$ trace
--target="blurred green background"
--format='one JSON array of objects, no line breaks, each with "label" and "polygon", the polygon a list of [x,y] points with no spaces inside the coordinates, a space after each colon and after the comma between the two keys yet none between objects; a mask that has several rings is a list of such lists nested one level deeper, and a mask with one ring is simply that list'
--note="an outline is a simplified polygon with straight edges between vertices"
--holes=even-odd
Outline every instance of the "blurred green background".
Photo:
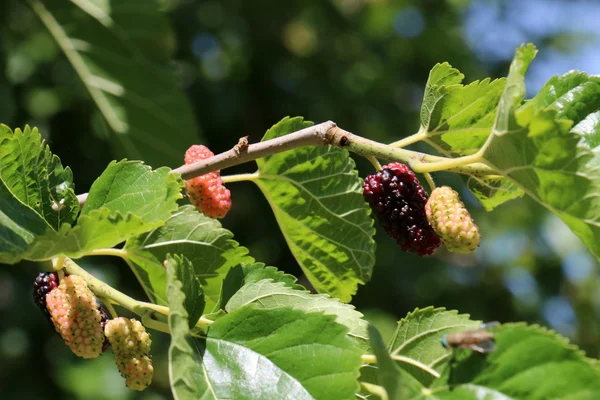
[{"label": "blurred green background", "polygon": [[[550,76],[575,68],[599,74],[600,3],[592,1],[546,1],[434,0],[414,2],[395,0],[305,0],[271,1],[163,0],[157,5],[172,27],[163,37],[173,55],[166,66],[174,71],[192,106],[203,137],[196,139],[218,153],[232,147],[240,136],[250,135],[250,142],[258,142],[266,129],[283,117],[300,115],[315,122],[332,120],[351,132],[387,143],[416,132],[422,92],[430,69],[437,62],[447,61],[466,75],[466,81],[504,76],[515,48],[523,42],[534,42],[540,51],[527,77],[529,95],[534,94]],[[377,233],[377,260],[372,281],[360,289],[353,303],[389,337],[396,320],[415,308],[433,305],[458,310],[480,320],[523,321],[545,325],[562,332],[594,358],[600,355],[600,292],[598,263],[560,221],[528,198],[512,201],[487,214],[464,189],[459,176],[437,174],[438,183],[451,185],[462,193],[484,235],[481,247],[471,256],[457,256],[440,250],[434,257],[422,258],[403,253],[380,229]],[[68,61],[26,2],[18,0],[1,0],[0,9],[0,121],[12,127],[38,126],[53,150],[74,172],[77,193],[86,192],[95,178],[116,155],[112,153],[92,100]],[[0,268],[0,398],[4,399],[169,399],[166,353],[169,337],[153,333],[156,377],[150,389],[140,394],[127,390],[109,355],[90,361],[77,359],[51,330],[31,299],[31,284],[41,265],[26,263]],[[285,244],[266,201],[251,183],[230,184],[234,207],[223,223],[256,259],[301,277],[301,272]],[[80,263],[104,280],[137,298],[145,297],[128,267],[117,259],[99,257],[86,259]],[[224,174],[255,171],[254,164],[227,169]],[[372,172],[370,164],[356,158],[362,176]],[[124,5],[127,1],[105,0],[105,4]],[[138,18],[132,4],[131,19]],[[417,144],[416,150],[433,151]]]}]

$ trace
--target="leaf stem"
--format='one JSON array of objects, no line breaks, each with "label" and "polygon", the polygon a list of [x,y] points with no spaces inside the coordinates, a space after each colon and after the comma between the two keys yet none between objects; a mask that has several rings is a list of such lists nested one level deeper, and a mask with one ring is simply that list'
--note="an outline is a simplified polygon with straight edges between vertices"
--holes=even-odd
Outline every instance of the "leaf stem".
[{"label": "leaf stem", "polygon": [[414,134],[389,144],[389,146],[400,148],[402,148],[427,138],[427,133],[420,130],[420,131]]},{"label": "leaf stem", "polygon": [[364,390],[365,390],[371,394],[377,396],[382,400],[387,400],[390,398],[389,397],[385,389],[381,386],[373,384],[367,382],[359,381]]},{"label": "leaf stem", "polygon": [[102,249],[95,249],[90,251],[87,255],[106,256],[115,256],[119,257],[123,259],[127,259],[129,257],[129,253],[126,250],[114,248],[104,248]]},{"label": "leaf stem", "polygon": [[429,173],[425,173],[423,174],[430,187],[431,191],[435,190],[436,186],[436,185],[431,174]]},{"label": "leaf stem", "polygon": [[224,176],[221,177],[223,183],[229,183],[245,181],[253,181],[259,178],[260,176],[259,172],[258,171],[254,173],[239,174]]},{"label": "leaf stem", "polygon": [[367,364],[376,364],[377,361],[375,355],[371,354],[363,354],[361,357],[363,362]]}]

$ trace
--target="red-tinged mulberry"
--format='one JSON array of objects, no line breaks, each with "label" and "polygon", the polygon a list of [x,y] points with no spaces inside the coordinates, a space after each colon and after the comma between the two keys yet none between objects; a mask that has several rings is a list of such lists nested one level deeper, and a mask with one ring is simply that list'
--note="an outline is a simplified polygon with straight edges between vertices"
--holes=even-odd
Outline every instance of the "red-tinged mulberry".
[{"label": "red-tinged mulberry", "polygon": [[440,239],[427,220],[425,213],[425,206],[428,200],[428,196],[412,170],[402,163],[392,163],[385,166],[375,174],[367,176],[363,184],[363,194],[381,225],[390,236],[394,238],[404,251],[416,253],[420,255],[430,255],[441,245]]},{"label": "red-tinged mulberry", "polygon": [[[186,181],[185,188],[191,203],[201,212],[212,218],[223,218],[227,214],[231,207],[230,191],[224,186],[220,175],[220,171],[214,171],[206,174]],[[215,155],[205,146],[203,145],[193,145],[185,152],[185,165],[192,164],[198,161],[206,159]]]},{"label": "red-tinged mulberry", "polygon": [[120,317],[108,321],[105,327],[105,334],[111,344],[115,358],[116,363],[121,375],[125,378],[127,387],[140,391],[145,389],[151,383],[153,375],[153,368],[150,356],[151,339],[149,335],[142,324],[137,320]]},{"label": "red-tinged mulberry", "polygon": [[102,352],[105,339],[101,324],[102,316],[94,295],[80,276],[72,275],[63,278],[58,286],[46,296],[46,304],[56,329],[65,342],[76,355],[85,358],[95,358]]},{"label": "red-tinged mulberry", "polygon": [[472,219],[468,211],[460,199],[459,194],[448,186],[442,186],[434,190],[426,205],[426,214],[429,221],[440,238],[449,251],[457,253],[468,253],[473,251],[479,246],[480,240],[480,234],[477,226]]}]

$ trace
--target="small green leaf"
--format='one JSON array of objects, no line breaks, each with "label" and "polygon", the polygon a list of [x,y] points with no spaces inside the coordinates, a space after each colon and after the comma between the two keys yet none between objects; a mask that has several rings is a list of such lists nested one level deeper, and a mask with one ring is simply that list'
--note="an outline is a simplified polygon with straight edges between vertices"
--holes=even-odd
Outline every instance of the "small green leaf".
[{"label": "small green leaf", "polygon": [[367,322],[362,317],[364,316],[351,305],[341,303],[338,299],[332,298],[325,294],[312,294],[305,290],[292,289],[283,282],[274,282],[270,279],[246,284],[231,297],[225,308],[226,312],[232,312],[249,304],[253,304],[257,307],[262,308],[289,307],[309,312],[320,311],[327,315],[335,316],[337,322],[346,326],[349,330],[348,334],[355,340],[357,344],[366,349],[368,348]]},{"label": "small green leaf", "polygon": [[145,160],[149,165],[157,166],[166,165],[175,166],[182,164],[184,151],[198,139],[198,127],[188,100],[180,88],[170,65],[174,42],[168,24],[167,16],[159,12],[157,1],[133,0],[122,3],[97,1],[50,1],[30,0],[31,6],[59,46],[85,86],[106,124],[105,128],[110,134],[110,143],[118,157],[126,157]]},{"label": "small green leaf", "polygon": [[374,326],[370,325],[368,327],[370,346],[377,361],[377,372],[378,382],[386,391],[389,400],[402,400],[401,393],[401,371],[390,356],[379,332]]},{"label": "small green leaf", "polygon": [[[261,309],[245,306],[218,320],[208,328],[206,347],[201,354],[204,367],[204,374],[195,378],[199,393],[204,393],[210,388],[217,398],[246,399],[250,393],[254,399],[279,400],[284,396],[291,399],[354,399],[361,362],[361,350],[346,336],[347,328],[335,322],[335,317],[285,308]],[[261,377],[256,376],[257,367]]]},{"label": "small green leaf", "polygon": [[401,368],[409,373],[424,386],[429,386],[435,377],[419,365],[421,364],[440,373],[444,371],[452,354],[440,344],[443,334],[472,329],[479,327],[481,322],[470,320],[468,315],[460,315],[453,311],[446,311],[442,308],[427,307],[423,309],[417,309],[398,322],[398,326],[389,347],[392,356],[402,356],[418,363],[410,363],[399,360],[398,364]]},{"label": "small green leaf", "polygon": [[254,263],[252,264],[244,264],[236,266],[230,269],[223,282],[223,287],[219,304],[221,309],[225,309],[226,304],[232,296],[246,284],[266,279],[270,279],[276,282],[282,282],[288,287],[299,290],[306,290],[303,286],[296,283],[297,279],[295,276],[279,271],[276,267],[267,266],[263,263]]},{"label": "small green leaf", "polygon": [[126,259],[151,300],[160,304],[166,304],[166,273],[163,264],[167,254],[183,254],[190,260],[195,270],[195,275],[199,278],[204,291],[207,313],[218,308],[221,293],[223,280],[231,268],[241,263],[251,263],[255,261],[248,254],[248,250],[232,240],[233,234],[229,231],[222,228],[219,222],[200,213],[192,206],[187,205],[182,207],[169,218],[163,226],[134,238],[129,239],[123,249],[129,254]]},{"label": "small green leaf", "polygon": [[181,196],[182,183],[176,174],[169,174],[170,168],[162,167],[154,170],[138,161],[128,161],[124,160],[119,162],[111,162],[100,177],[93,183],[81,213],[85,215],[98,208],[104,208],[124,214],[133,213],[143,221],[150,223],[167,220],[178,207],[177,201]]},{"label": "small green leaf", "polygon": [[[193,266],[189,260],[184,256],[176,255],[175,256],[167,255],[165,266],[167,270],[167,275],[174,274],[177,280],[183,283],[183,293],[185,296],[184,306],[188,316],[189,329],[192,329],[197,323],[203,312],[205,304],[203,291],[199,280],[195,275],[195,271]],[[169,281],[169,277],[166,279]]]},{"label": "small green leaf", "polygon": [[31,208],[19,201],[8,189],[3,180],[0,179],[0,209],[0,263],[5,264],[15,264],[24,258],[31,244],[37,237],[42,235],[47,231],[53,231],[48,224],[42,217]]},{"label": "small green leaf", "polygon": [[195,380],[203,375],[203,367],[200,361],[200,355],[195,353],[199,348],[193,343],[194,339],[190,337],[189,316],[185,306],[186,296],[183,291],[183,283],[178,278],[173,268],[167,268],[167,285],[168,305],[170,310],[168,320],[171,333],[171,343],[169,349],[169,377],[173,396],[175,400],[218,399],[207,389],[200,395]]},{"label": "small green leaf", "polygon": [[[13,133],[8,127],[3,125],[0,129],[2,133],[0,137],[0,176],[13,195],[44,218],[54,230],[58,230],[63,223],[69,224],[73,222],[79,210],[79,204],[73,189],[73,179],[71,170],[62,166],[59,157],[53,155],[36,128],[31,129],[27,126],[23,131],[16,129]],[[52,209],[55,203],[59,206],[57,210]]]},{"label": "small green leaf", "polygon": [[466,183],[468,188],[484,207],[488,211],[490,211],[496,207],[510,200],[523,196],[524,194],[523,190],[514,183],[504,177],[499,176],[487,177],[483,177],[469,176]]},{"label": "small green leaf", "polygon": [[438,150],[449,156],[462,156],[475,153],[485,142],[490,132],[499,100],[506,83],[504,79],[476,81],[466,86],[461,85],[464,75],[446,63],[435,65],[431,71],[426,87],[421,110],[421,124],[420,133],[425,136],[425,141],[435,145]]},{"label": "small green leaf", "polygon": [[[374,262],[375,243],[372,238],[375,232],[372,219],[368,216],[370,211],[363,198],[361,189],[362,181],[357,174],[354,163],[345,150],[331,147],[303,147],[257,160],[259,177],[255,181],[269,202],[284,236],[292,253],[315,288],[347,302],[356,291],[358,284],[363,284],[370,279]],[[299,117],[284,119],[270,129],[263,137],[263,141],[288,134],[312,125]]]},{"label": "small green leaf", "polygon": [[64,224],[59,231],[48,230],[44,235],[38,236],[31,245],[26,257],[27,259],[40,261],[50,259],[57,256],[67,256],[73,258],[81,258],[95,249],[110,248],[134,236],[160,225],[160,222],[150,223],[143,222],[138,216],[131,214],[124,215],[119,212],[112,212],[105,208],[99,208],[79,217],[76,226]]}]

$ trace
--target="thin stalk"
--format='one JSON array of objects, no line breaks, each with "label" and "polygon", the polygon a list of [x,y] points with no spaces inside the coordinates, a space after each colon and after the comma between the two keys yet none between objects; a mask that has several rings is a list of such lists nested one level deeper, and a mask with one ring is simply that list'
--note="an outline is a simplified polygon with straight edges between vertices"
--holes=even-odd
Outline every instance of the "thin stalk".
[{"label": "thin stalk", "polygon": [[402,148],[415,143],[424,139],[427,137],[427,133],[420,131],[410,136],[404,138],[400,140],[394,142],[390,144],[390,146],[400,148]]},{"label": "thin stalk", "polygon": [[361,381],[359,381],[363,389],[371,394],[376,396],[380,398],[382,400],[387,400],[390,398],[389,397],[385,389],[381,386]]},{"label": "thin stalk", "polygon": [[102,301],[105,307],[108,311],[111,316],[112,319],[119,317],[111,302],[110,299],[106,298],[100,298]]},{"label": "thin stalk", "polygon": [[92,250],[87,254],[89,255],[104,256],[115,256],[119,257],[123,259],[127,259],[129,257],[129,253],[126,250],[114,248],[106,248],[102,249],[96,249]]},{"label": "thin stalk", "polygon": [[435,370],[424,364],[411,358],[399,355],[391,355],[392,359],[397,361],[412,365],[427,372],[436,378],[440,378],[440,374]]},{"label": "thin stalk", "polygon": [[379,171],[383,168],[379,162],[376,157],[372,156],[367,156],[366,158],[368,159],[378,172]]},{"label": "thin stalk", "polygon": [[[172,170],[171,173],[176,173],[186,180],[214,171],[223,169],[304,146],[333,146],[345,149],[368,158],[372,163],[374,159],[380,159],[399,162],[407,164],[417,173],[433,172],[443,170],[476,176],[489,175],[497,175],[497,171],[482,162],[481,152],[468,156],[457,158],[447,158],[414,151],[407,150],[367,139],[338,128],[334,122],[329,121],[262,142],[249,145],[240,150],[238,145],[225,152],[189,165],[184,165]],[[256,174],[242,174],[236,177],[224,177],[224,182],[233,182],[243,180],[253,180],[257,178]],[[81,205],[86,199],[88,194],[81,194],[77,197]],[[53,208],[60,207],[55,204]]]},{"label": "thin stalk", "polygon": [[436,185],[431,174],[429,173],[425,173],[423,174],[430,187],[431,191],[435,190],[436,186]]},{"label": "thin stalk", "polygon": [[234,175],[222,176],[222,182],[225,183],[229,183],[245,181],[253,181],[259,178],[260,174],[257,172],[253,173],[239,174]]}]

